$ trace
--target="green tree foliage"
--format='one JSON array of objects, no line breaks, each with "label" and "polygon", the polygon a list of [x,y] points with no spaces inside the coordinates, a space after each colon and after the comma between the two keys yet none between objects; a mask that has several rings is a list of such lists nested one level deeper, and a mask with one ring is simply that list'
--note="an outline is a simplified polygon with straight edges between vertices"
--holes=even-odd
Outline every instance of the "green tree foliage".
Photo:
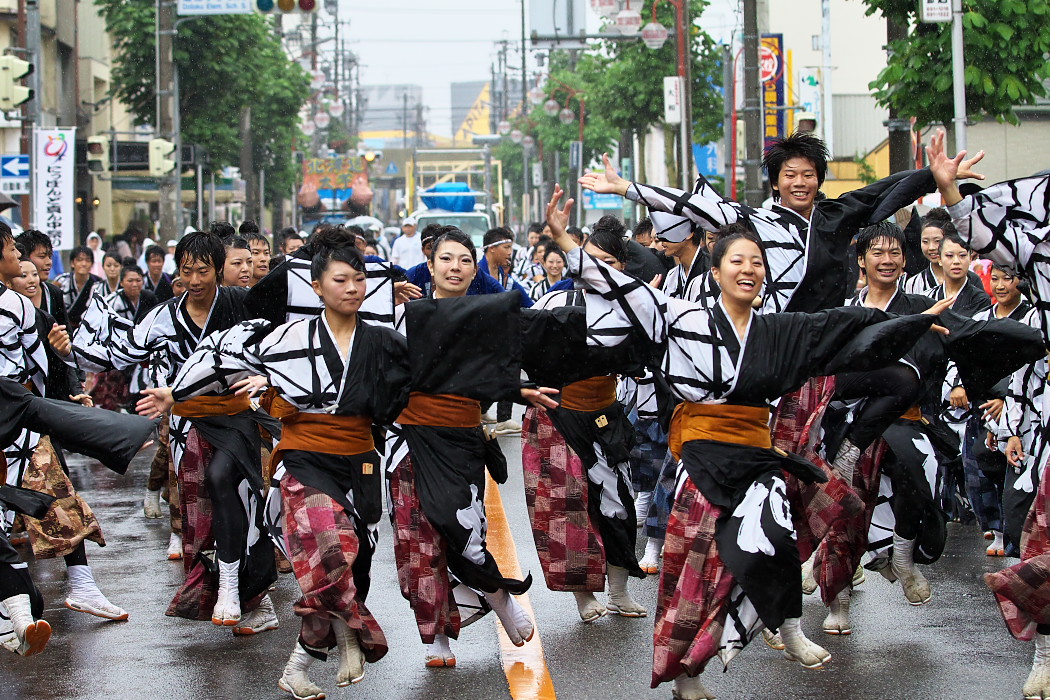
[{"label": "green tree foliage", "polygon": [[[596,50],[587,52],[579,64],[579,71],[591,87],[590,94],[594,109],[604,115],[605,119],[617,129],[642,133],[663,122],[663,77],[677,74],[677,53],[675,41],[675,9],[669,1],[657,6],[657,20],[671,31],[671,36],[659,50],[648,49],[640,39],[600,42]],[[707,143],[721,139],[722,97],[719,89],[722,83],[721,49],[708,34],[693,24],[690,28],[693,134],[693,142]],[[708,0],[689,0],[690,15],[695,21],[709,5]],[[644,24],[651,20],[651,4],[646,2],[641,10]]]},{"label": "green tree foliage", "polygon": [[[309,79],[304,71],[286,56],[268,18],[258,15],[222,15],[197,18],[180,25],[174,46],[174,58],[179,70],[183,143],[201,144],[208,152],[212,169],[238,164],[241,142],[239,130],[241,109],[250,105],[252,112],[253,157],[256,169],[267,169],[267,201],[288,195],[295,182],[295,165],[292,157],[293,143],[298,136],[298,112],[309,95]],[[118,54],[112,74],[114,97],[126,103],[139,124],[155,124],[155,0],[96,0]]]},{"label": "green tree foliage", "polygon": [[[1019,122],[1013,106],[1029,104],[1046,95],[1044,81],[1050,77],[1050,0],[964,0],[965,77],[968,115],[972,117],[988,116],[1015,124]],[[901,114],[915,117],[921,126],[939,122],[950,125],[953,114],[950,23],[927,24],[919,21],[919,3],[914,0],[865,0],[870,15],[877,11],[910,29],[908,37],[891,43],[889,64],[870,85],[880,105],[897,110]]]}]

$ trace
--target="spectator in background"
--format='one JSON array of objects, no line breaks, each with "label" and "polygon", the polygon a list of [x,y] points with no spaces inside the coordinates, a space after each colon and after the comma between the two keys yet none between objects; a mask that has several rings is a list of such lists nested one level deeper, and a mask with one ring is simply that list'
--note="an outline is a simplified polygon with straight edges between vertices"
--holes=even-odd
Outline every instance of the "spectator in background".
[{"label": "spectator in background", "polygon": [[252,256],[253,273],[252,286],[268,274],[270,269],[271,251],[270,244],[267,238],[255,226],[255,231],[245,231],[245,225],[253,222],[245,221],[240,228],[240,235],[247,240]]},{"label": "spectator in background", "polygon": [[286,256],[292,254],[304,245],[304,242],[301,235],[292,227],[288,227],[283,229],[280,235],[279,249],[282,255]]},{"label": "spectator in background", "polygon": [[644,217],[636,225],[632,233],[632,239],[641,245],[646,247],[650,247],[654,241],[652,220],[648,217]]},{"label": "spectator in background", "polygon": [[222,273],[222,285],[229,287],[250,287],[253,282],[253,260],[251,251],[247,240],[239,236],[236,236],[225,244],[226,256]]},{"label": "spectator in background", "polygon": [[209,224],[209,230],[212,234],[217,235],[226,245],[236,236],[237,231],[229,221],[214,221]]},{"label": "spectator in background", "polygon": [[163,272],[170,276],[174,274],[177,268],[174,258],[174,252],[178,242],[176,239],[167,239],[166,244],[167,252],[165,258]]},{"label": "spectator in background", "polygon": [[103,259],[104,253],[102,245],[102,237],[97,233],[93,231],[86,237],[85,245],[92,251],[94,258],[94,262],[90,271],[94,275],[100,278],[104,276],[103,263]]},{"label": "spectator in background", "polygon": [[568,226],[565,232],[581,247],[583,246],[587,238],[583,230],[575,226]]},{"label": "spectator in background", "polygon": [[408,269],[425,261],[426,259],[422,251],[421,239],[417,234],[417,220],[410,216],[402,220],[402,234],[394,241],[391,252],[390,262],[403,268]]},{"label": "spectator in background", "polygon": [[145,280],[145,289],[153,293],[157,298],[158,302],[163,302],[173,297],[173,292],[170,275],[163,272],[165,253],[164,249],[156,245],[148,247],[145,254],[147,273]]},{"label": "spectator in background", "polygon": [[71,272],[60,275],[56,278],[55,282],[62,292],[64,304],[68,314],[69,326],[68,330],[72,332],[76,329],[97,285],[100,291],[103,287],[103,280],[90,272],[94,262],[93,250],[85,246],[79,246],[72,249],[70,256]]}]

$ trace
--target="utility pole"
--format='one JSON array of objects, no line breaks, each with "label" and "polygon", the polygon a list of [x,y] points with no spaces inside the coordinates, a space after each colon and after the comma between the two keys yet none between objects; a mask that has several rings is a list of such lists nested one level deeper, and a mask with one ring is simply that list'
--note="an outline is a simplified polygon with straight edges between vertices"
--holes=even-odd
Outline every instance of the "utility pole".
[{"label": "utility pole", "polygon": [[821,88],[823,98],[822,121],[823,119],[822,134],[829,153],[834,159],[834,129],[833,76],[831,36],[830,0],[822,0],[822,30],[821,37],[822,55]]},{"label": "utility pole", "polygon": [[[889,111],[889,117],[886,123],[888,130],[889,160],[890,174],[912,169],[911,139],[910,134],[910,120],[900,117],[896,109],[892,108]],[[907,37],[907,28],[887,17],[887,48],[888,62],[892,55],[891,43]]]},{"label": "utility pole", "polygon": [[406,90],[403,94],[403,107],[402,111],[403,131],[403,149],[407,150],[408,146],[408,94]]},{"label": "utility pole", "polygon": [[[173,56],[174,24],[174,3],[170,0],[156,0],[156,74],[157,78],[156,93],[156,127],[157,137],[175,141],[174,101],[175,83]],[[180,173],[177,166],[175,171],[161,178],[158,184],[159,224],[158,237],[177,238],[181,232],[178,230],[178,210],[181,204],[179,200]],[[180,154],[176,154],[176,161],[180,160]]]},{"label": "utility pole", "polygon": [[745,201],[749,206],[760,207],[764,197],[760,167],[763,147],[762,110],[760,95],[759,66],[759,41],[756,0],[743,0],[744,14],[744,113],[746,148],[746,157],[744,161],[745,179]]},{"label": "utility pole", "polygon": [[733,112],[735,96],[735,77],[733,53],[731,44],[725,44],[723,48],[723,121],[724,164],[724,180],[723,191],[729,193],[731,184],[735,179],[734,164],[735,132],[735,124],[733,120]]},{"label": "utility pole", "polygon": [[952,0],[952,60],[954,117],[953,122],[955,129],[955,153],[967,149],[967,137],[966,130],[967,114],[964,70],[965,68],[963,30],[962,16],[963,16],[962,0]]},{"label": "utility pole", "polygon": [[261,216],[259,190],[254,169],[251,118],[251,106],[243,106],[240,117],[240,131],[241,145],[239,161],[241,176],[246,181],[246,194],[245,217],[261,221]]}]

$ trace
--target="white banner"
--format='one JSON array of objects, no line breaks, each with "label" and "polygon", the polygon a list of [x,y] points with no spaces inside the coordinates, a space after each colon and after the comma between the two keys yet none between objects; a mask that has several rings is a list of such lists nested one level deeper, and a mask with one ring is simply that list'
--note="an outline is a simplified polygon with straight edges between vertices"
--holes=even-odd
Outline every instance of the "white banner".
[{"label": "white banner", "polygon": [[75,210],[74,194],[75,188],[74,148],[75,128],[58,129],[33,129],[33,213],[32,220],[35,227],[49,236],[54,247],[61,250],[71,249],[74,244]]},{"label": "white banner", "polygon": [[207,15],[230,14],[250,14],[254,11],[253,6],[253,0],[177,0],[177,15]]}]

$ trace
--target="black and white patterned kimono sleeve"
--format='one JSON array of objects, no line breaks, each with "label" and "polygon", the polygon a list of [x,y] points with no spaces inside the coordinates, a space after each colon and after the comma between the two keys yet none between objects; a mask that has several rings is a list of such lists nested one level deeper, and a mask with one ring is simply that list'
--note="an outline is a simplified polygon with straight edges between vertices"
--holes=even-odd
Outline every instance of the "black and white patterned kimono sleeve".
[{"label": "black and white patterned kimono sleeve", "polygon": [[753,210],[746,205],[727,199],[720,194],[701,176],[697,180],[692,193],[670,187],[656,187],[638,183],[631,183],[626,194],[626,198],[641,204],[652,210],[670,213],[688,218],[695,226],[711,231],[716,231],[722,227],[740,220]]},{"label": "black and white patterned kimono sleeve", "polygon": [[[165,339],[169,334],[164,331],[166,317],[170,316],[169,303],[154,308],[139,324],[133,324],[107,305],[101,296],[97,295],[92,298],[72,339],[73,354],[81,368],[90,371],[101,372],[113,369],[124,369],[152,359],[163,349]],[[167,384],[166,380],[156,385],[163,386]]]},{"label": "black and white patterned kimono sleeve", "polygon": [[184,401],[190,398],[207,394],[220,395],[230,393],[232,385],[250,376],[267,374],[266,369],[257,356],[258,341],[270,331],[271,325],[262,319],[243,322],[225,331],[213,333],[205,338],[182,366],[171,386],[173,397],[176,401]]},{"label": "black and white patterned kimono sleeve", "polygon": [[46,349],[37,329],[36,316],[36,309],[27,298],[0,284],[0,377],[10,379],[20,384],[31,382],[39,395],[43,396],[45,392],[48,363]]},{"label": "black and white patterned kimono sleeve", "polygon": [[1032,283],[1044,341],[1050,347],[1050,263],[1050,189],[1050,176],[1038,176],[1003,182],[967,196],[957,203],[947,208],[960,235],[967,245],[986,258],[1002,264],[1019,267],[1027,273]]}]

